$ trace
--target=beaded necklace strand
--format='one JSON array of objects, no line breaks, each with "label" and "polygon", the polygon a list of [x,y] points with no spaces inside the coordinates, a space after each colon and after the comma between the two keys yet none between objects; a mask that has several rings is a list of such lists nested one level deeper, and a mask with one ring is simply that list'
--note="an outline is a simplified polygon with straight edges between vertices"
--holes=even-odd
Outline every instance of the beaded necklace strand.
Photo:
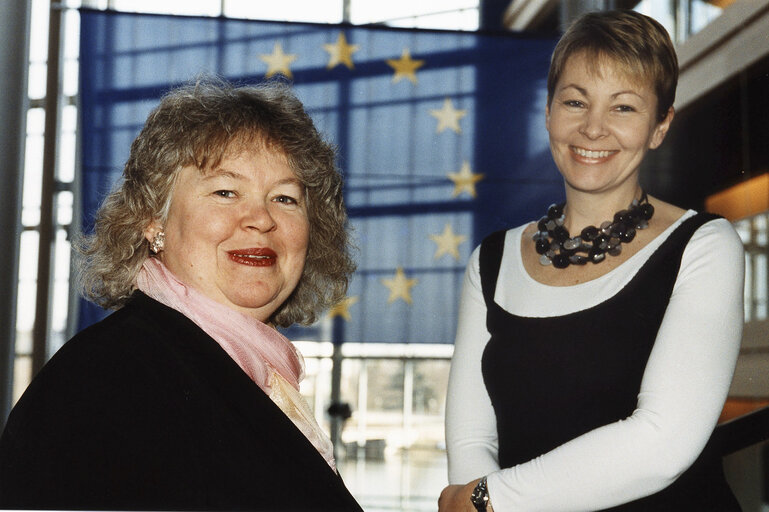
[{"label": "beaded necklace strand", "polygon": [[615,213],[613,221],[605,221],[598,227],[590,225],[583,229],[579,236],[572,237],[564,225],[565,218],[564,211],[565,203],[553,204],[548,208],[547,215],[541,218],[537,224],[538,231],[533,235],[536,251],[540,256],[540,263],[545,266],[551,264],[556,268],[562,269],[572,265],[584,265],[589,262],[599,263],[605,259],[606,255],[616,256],[621,253],[623,243],[629,243],[635,238],[636,230],[645,229],[654,213],[654,208],[648,201],[647,193],[643,192],[640,199],[634,199],[628,207]]}]

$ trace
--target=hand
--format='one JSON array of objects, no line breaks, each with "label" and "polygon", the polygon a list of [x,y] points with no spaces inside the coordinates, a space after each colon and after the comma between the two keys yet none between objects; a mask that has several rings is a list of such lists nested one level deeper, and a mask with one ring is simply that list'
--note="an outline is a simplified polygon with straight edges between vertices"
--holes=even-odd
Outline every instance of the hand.
[{"label": "hand", "polygon": [[[465,485],[450,485],[443,489],[438,501],[439,508],[439,512],[477,512],[475,508],[470,501],[470,497],[475,487],[481,479],[477,479]],[[487,508],[487,512],[493,512],[490,503]]]}]

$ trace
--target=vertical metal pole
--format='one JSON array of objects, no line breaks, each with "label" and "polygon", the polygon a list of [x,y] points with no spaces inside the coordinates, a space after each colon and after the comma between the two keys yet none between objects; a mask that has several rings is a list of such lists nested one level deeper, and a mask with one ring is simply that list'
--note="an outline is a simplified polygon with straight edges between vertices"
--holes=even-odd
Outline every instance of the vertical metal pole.
[{"label": "vertical metal pole", "polygon": [[[760,254],[754,250],[748,252],[750,269],[750,280],[747,284],[750,290],[750,302],[747,306],[749,309],[749,321],[756,321],[758,318],[760,299],[759,292],[760,288],[759,283],[759,272]],[[750,218],[750,235],[749,242],[752,247],[758,247],[758,241],[759,231],[757,227],[757,217]]]},{"label": "vertical metal pole", "polygon": [[680,0],[672,0],[672,11],[674,14],[674,18],[675,34],[671,35],[674,42],[681,43],[687,38],[684,11],[685,13],[685,4]]},{"label": "vertical metal pole", "polygon": [[[81,296],[76,278],[78,270],[78,264],[76,255],[72,251],[70,260],[69,273],[69,288],[67,314],[63,343],[64,342],[74,336],[78,331],[81,300]],[[71,186],[73,197],[73,207],[72,216],[67,235],[69,241],[75,240],[81,233],[82,220],[81,201],[81,177],[78,171]],[[76,137],[76,169],[82,169],[81,160],[79,139],[80,135],[79,122]]]},{"label": "vertical metal pole", "polygon": [[358,430],[357,437],[357,443],[358,447],[357,460],[364,458],[366,441],[365,436],[365,432],[367,428],[368,378],[368,359],[364,357],[360,359],[360,366],[358,388],[358,395],[357,426]]},{"label": "vertical metal pole", "polygon": [[504,13],[511,3],[511,0],[481,0],[478,6],[479,16],[479,28],[482,30],[497,31],[504,30]]},{"label": "vertical metal pole", "polygon": [[12,404],[18,281],[19,240],[21,228],[22,182],[28,99],[27,87],[30,9],[31,0],[0,1],[0,92],[0,115],[4,128],[0,133],[0,181],[4,191],[2,204],[0,208],[0,237],[3,241],[0,253],[0,264],[2,280],[0,298],[0,429],[4,425]]},{"label": "vertical metal pole", "polygon": [[404,367],[403,394],[403,420],[402,424],[406,439],[410,439],[413,426],[413,402],[414,380],[414,359],[407,359],[403,361]]},{"label": "vertical metal pole", "polygon": [[[333,318],[332,337],[333,346],[330,403],[335,406],[341,406],[342,402],[341,393],[342,371],[343,358],[342,351],[342,343],[344,339],[344,326],[342,318],[336,317]],[[335,456],[338,460],[341,452],[340,447],[342,440],[341,436],[345,421],[343,418],[335,414],[330,417],[330,436],[334,446]],[[343,0],[342,5],[342,23],[350,23],[350,8],[351,0]],[[343,97],[349,97],[349,84],[342,85]],[[340,120],[340,125],[341,133],[344,133],[345,125],[343,117]]]},{"label": "vertical metal pole", "polygon": [[[330,404],[341,404],[341,390],[342,368],[343,355],[342,354],[342,344],[336,341],[333,346],[330,400]],[[330,415],[330,437],[334,447],[335,456],[338,460],[341,452],[339,448],[341,441],[342,428],[345,420],[338,415]],[[335,317],[335,321],[341,320]]]},{"label": "vertical metal pole", "polygon": [[32,374],[36,374],[48,359],[48,342],[51,294],[53,276],[52,267],[55,244],[55,186],[57,162],[59,125],[61,69],[61,35],[62,13],[61,6],[57,0],[51,0],[49,15],[49,30],[45,111],[45,124],[43,154],[43,163],[39,242],[37,286],[35,317],[33,327],[33,341]]},{"label": "vertical metal pole", "polygon": [[403,410],[402,408],[403,418],[402,424],[403,432],[403,438],[408,444],[402,447],[401,454],[401,474],[400,489],[401,498],[410,498],[411,479],[409,458],[410,454],[413,424],[413,401],[414,379],[414,360],[409,358],[403,361]]}]

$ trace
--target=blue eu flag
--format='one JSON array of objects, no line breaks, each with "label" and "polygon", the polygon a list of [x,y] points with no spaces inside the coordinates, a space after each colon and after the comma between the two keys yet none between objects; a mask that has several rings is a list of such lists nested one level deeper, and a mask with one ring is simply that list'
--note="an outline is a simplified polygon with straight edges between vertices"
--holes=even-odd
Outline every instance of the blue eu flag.
[{"label": "blue eu flag", "polygon": [[[319,129],[338,147],[358,266],[345,299],[316,326],[289,329],[291,338],[364,342],[452,343],[464,267],[474,246],[488,233],[532,220],[563,195],[561,182],[550,157],[544,121],[547,70],[555,39],[514,34],[491,34],[136,14],[81,10],[81,110],[83,230],[91,230],[95,210],[120,175],[131,144],[146,117],[166,90],[203,74],[215,74],[239,83],[254,83],[268,79],[289,80]],[[96,306],[82,302],[80,327],[93,323],[106,314]]]}]

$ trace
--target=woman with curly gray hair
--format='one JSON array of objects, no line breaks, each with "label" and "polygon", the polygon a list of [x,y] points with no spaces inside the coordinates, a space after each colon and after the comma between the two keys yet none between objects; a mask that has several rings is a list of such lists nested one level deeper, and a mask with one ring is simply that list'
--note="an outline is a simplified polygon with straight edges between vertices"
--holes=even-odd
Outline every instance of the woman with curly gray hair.
[{"label": "woman with curly gray hair", "polygon": [[352,270],[340,173],[335,168],[333,148],[323,140],[297,98],[282,84],[238,87],[210,78],[169,92],[151,114],[132,146],[121,184],[108,196],[97,215],[94,232],[80,243],[84,295],[117,312],[71,339],[40,372],[13,411],[0,441],[0,507],[13,508],[361,510],[336,473],[332,445],[298,391],[304,368],[301,355],[274,327],[313,322],[323,310],[343,298]]}]

